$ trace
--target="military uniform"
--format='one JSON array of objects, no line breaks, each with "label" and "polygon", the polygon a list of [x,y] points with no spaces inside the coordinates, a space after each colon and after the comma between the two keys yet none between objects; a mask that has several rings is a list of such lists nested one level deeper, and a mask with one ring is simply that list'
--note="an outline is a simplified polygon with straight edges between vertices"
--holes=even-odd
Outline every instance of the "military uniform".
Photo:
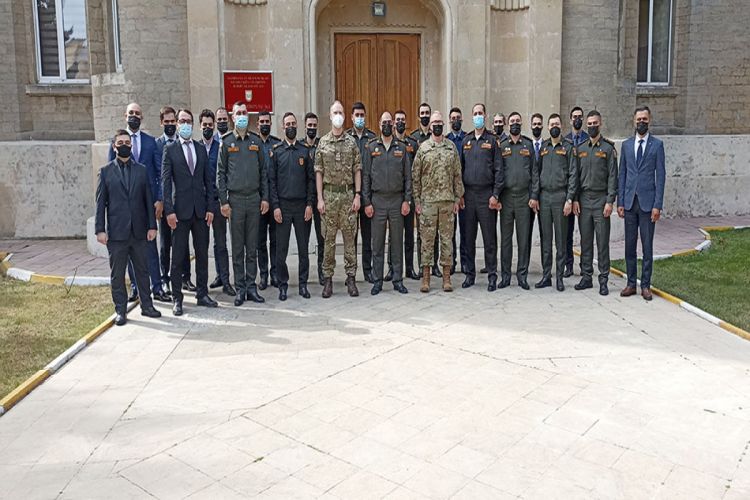
[{"label": "military uniform", "polygon": [[[362,270],[366,279],[370,282],[372,273],[372,252],[371,243],[372,239],[371,228],[371,222],[364,212],[364,206],[361,206],[358,216],[359,229],[362,239]],[[366,144],[376,137],[375,133],[366,128],[362,132],[361,136],[358,135],[355,128],[351,128],[345,132],[353,137],[359,149],[360,158],[364,158]],[[359,239],[355,234],[355,242]]]},{"label": "military uniform", "polygon": [[[573,245],[575,222],[575,216],[572,212],[567,218],[568,231],[566,245],[566,269],[571,275],[573,272],[574,257],[573,250]],[[569,132],[564,138],[571,141],[576,148],[582,143],[588,140],[589,137],[586,131],[581,130],[576,134]]]},{"label": "military uniform", "polygon": [[529,258],[529,250],[530,212],[528,203],[532,193],[532,177],[537,169],[532,140],[522,135],[516,143],[511,136],[500,144],[502,160],[503,178],[503,189],[500,200],[502,204],[501,215],[501,286],[506,286],[510,283],[513,251],[513,244],[512,240],[515,225],[516,239],[518,250],[518,260],[516,272],[518,284],[524,288],[528,288],[527,281]]},{"label": "military uniform", "polygon": [[[456,231],[459,235],[460,241],[458,249],[460,266],[461,271],[464,272],[468,267],[468,258],[467,243],[468,239],[466,233],[465,210],[461,209],[455,218],[458,224]],[[460,154],[463,141],[467,135],[462,129],[458,133],[451,131],[445,137],[453,142]],[[456,266],[456,256],[457,252],[456,237],[454,233],[452,244],[453,250],[453,257],[452,269],[454,270]]]},{"label": "military uniform", "polygon": [[351,211],[354,195],[355,173],[361,170],[361,157],[355,140],[348,134],[344,133],[337,138],[330,132],[320,139],[315,155],[314,171],[323,175],[323,196],[326,207],[323,215],[324,253],[323,272],[325,278],[333,278],[335,266],[335,252],[336,232],[341,230],[344,242],[344,256],[346,275],[354,279],[357,267],[356,252],[357,213]]},{"label": "military uniform", "polygon": [[275,145],[271,153],[271,165],[269,173],[271,211],[281,209],[282,222],[277,225],[277,252],[275,256],[280,286],[287,286],[289,279],[289,273],[286,261],[288,252],[290,234],[293,226],[298,249],[299,265],[299,285],[306,285],[309,274],[309,259],[308,255],[309,225],[304,219],[306,208],[315,205],[314,173],[308,150],[297,140],[291,143],[284,141]]},{"label": "military uniform", "polygon": [[617,155],[613,142],[600,136],[595,143],[590,139],[577,146],[577,151],[580,185],[577,198],[580,204],[579,228],[581,235],[581,256],[582,282],[591,283],[593,274],[593,254],[594,236],[596,236],[597,254],[600,285],[607,283],[610,266],[609,248],[610,230],[610,218],[604,218],[603,211],[607,202],[614,205],[617,195],[618,179]]},{"label": "military uniform", "polygon": [[373,273],[375,282],[383,282],[385,236],[387,225],[390,229],[389,255],[392,260],[394,284],[403,282],[403,218],[401,208],[403,202],[410,203],[412,197],[411,160],[405,143],[393,137],[388,148],[382,138],[375,138],[367,144],[362,162],[363,166],[363,206],[372,205],[374,210],[372,222]]},{"label": "military uniform", "polygon": [[[259,228],[257,249],[258,255],[258,265],[261,277],[261,281],[265,284],[269,275],[269,260],[270,262],[270,275],[272,283],[277,284],[278,280],[275,257],[277,250],[276,224],[273,218],[273,213],[269,210],[267,213],[260,216],[260,224]],[[270,154],[274,146],[280,143],[280,139],[270,134],[264,142],[261,136],[261,141],[266,158],[266,165],[270,166]]]},{"label": "military uniform", "polygon": [[531,192],[540,193],[537,198],[540,203],[539,211],[542,240],[541,239],[543,275],[542,281],[551,281],[552,255],[552,241],[554,233],[556,252],[556,270],[558,283],[562,279],[566,258],[566,246],[568,228],[567,219],[563,214],[565,202],[574,200],[578,187],[578,177],[576,151],[572,143],[564,139],[555,144],[549,139],[544,142],[540,151],[540,158],[539,175],[534,179],[535,185]]},{"label": "military uniform", "polygon": [[[322,285],[323,279],[323,273],[322,269],[324,248],[324,240],[321,225],[321,215],[317,207],[317,201],[313,202],[313,221],[307,223],[308,242],[312,228],[314,224],[316,235],[316,248],[317,264],[318,280]],[[314,176],[314,164],[315,154],[320,138],[316,137],[312,145],[308,144],[305,140],[300,142],[306,149],[307,147],[310,164],[313,168],[313,178]],[[314,182],[314,200],[317,200],[317,185]]]},{"label": "military uniform", "polygon": [[[408,274],[414,273],[414,268],[415,218],[415,209],[412,197],[410,200],[410,211],[407,216],[403,216],[404,239],[404,258],[405,272]],[[419,148],[419,143],[411,137],[405,135],[403,141],[406,145],[406,151],[409,157],[409,165],[412,165],[417,151]],[[390,250],[388,257],[389,269],[391,268],[392,258]]]},{"label": "military uniform", "polygon": [[[411,132],[409,137],[413,140],[420,146],[431,136],[430,132],[423,132],[420,127]],[[423,265],[422,260],[422,244],[421,231],[419,231],[419,216],[415,214],[417,222],[417,252],[419,269],[421,269]],[[439,244],[439,240],[437,234],[434,243],[433,255],[435,260],[432,264],[434,268],[438,268]],[[424,265],[429,265],[429,263],[424,263]],[[455,245],[453,245],[454,249]],[[455,229],[455,222],[454,227]]]},{"label": "military uniform", "polygon": [[476,278],[476,249],[477,223],[481,228],[484,246],[484,257],[490,283],[495,283],[497,276],[497,210],[489,208],[489,199],[493,196],[499,200],[503,185],[502,157],[500,153],[499,140],[485,129],[479,137],[473,132],[465,136],[461,144],[462,179],[465,188],[463,218],[466,228],[462,232],[462,239],[465,235],[467,258],[465,270],[467,278]]},{"label": "military uniform", "polygon": [[230,132],[223,136],[218,162],[217,175],[218,194],[221,205],[229,204],[232,210],[230,224],[233,269],[236,290],[239,297],[244,297],[248,290],[255,290],[257,270],[257,244],[261,201],[268,201],[268,183],[266,157],[262,149],[262,142],[259,136],[249,131],[243,138],[235,132]]},{"label": "military uniform", "polygon": [[417,142],[421,147],[421,144],[431,137],[429,130],[427,132],[423,132],[421,128],[417,128],[411,132],[409,136]]}]

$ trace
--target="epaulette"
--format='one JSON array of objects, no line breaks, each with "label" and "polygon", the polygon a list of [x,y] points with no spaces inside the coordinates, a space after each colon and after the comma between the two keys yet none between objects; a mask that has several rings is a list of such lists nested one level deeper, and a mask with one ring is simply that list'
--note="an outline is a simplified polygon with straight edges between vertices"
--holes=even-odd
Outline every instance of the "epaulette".
[{"label": "epaulette", "polygon": [[232,130],[228,130],[227,132],[220,136],[222,140],[229,135],[234,133],[234,131]]},{"label": "epaulette", "polygon": [[271,140],[281,142],[281,139],[273,135],[269,135],[268,139]]},{"label": "epaulette", "polygon": [[574,145],[573,141],[570,139],[566,137],[564,137],[563,140],[563,142],[566,142],[572,145]]},{"label": "epaulette", "polygon": [[273,150],[281,146],[282,144],[282,142],[278,142],[280,143],[277,143],[273,145],[272,146],[272,150]]},{"label": "epaulette", "polygon": [[522,138],[527,140],[533,142],[533,139],[529,138],[529,137],[522,134],[521,136]]},{"label": "epaulette", "polygon": [[600,139],[614,147],[615,146],[614,142],[607,138],[603,136],[601,136]]}]

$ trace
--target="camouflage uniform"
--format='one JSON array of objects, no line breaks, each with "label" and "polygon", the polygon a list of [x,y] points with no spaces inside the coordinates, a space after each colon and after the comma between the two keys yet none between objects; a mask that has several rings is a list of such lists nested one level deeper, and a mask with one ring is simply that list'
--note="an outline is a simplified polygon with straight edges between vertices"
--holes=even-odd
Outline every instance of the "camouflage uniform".
[{"label": "camouflage uniform", "polygon": [[336,137],[330,132],[320,139],[315,155],[314,170],[323,174],[323,196],[326,206],[323,216],[324,250],[323,273],[325,278],[333,278],[335,266],[335,244],[337,231],[341,230],[344,242],[344,255],[346,275],[354,278],[357,269],[356,250],[357,213],[351,211],[354,195],[354,174],[361,169],[361,159],[357,143],[350,135],[346,134]]},{"label": "camouflage uniform", "polygon": [[[454,232],[454,223],[453,204],[458,203],[464,192],[460,160],[455,146],[452,141],[445,139],[438,143],[429,137],[420,147],[415,157],[412,169],[413,194],[416,205],[421,207],[419,230],[422,241],[433,241],[437,232],[440,239],[440,265],[451,266],[453,260],[452,251],[452,240]],[[421,249],[421,262],[426,264],[432,262],[434,250],[432,245],[423,245]]]}]

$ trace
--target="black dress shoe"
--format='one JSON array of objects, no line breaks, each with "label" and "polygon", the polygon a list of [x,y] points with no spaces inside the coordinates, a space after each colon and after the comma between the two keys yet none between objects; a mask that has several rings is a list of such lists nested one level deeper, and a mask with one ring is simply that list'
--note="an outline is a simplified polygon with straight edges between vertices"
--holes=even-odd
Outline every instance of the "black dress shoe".
[{"label": "black dress shoe", "polygon": [[365,280],[369,283],[374,284],[375,280],[373,275],[371,271],[365,271],[364,274]]},{"label": "black dress shoe", "polygon": [[196,285],[189,279],[188,279],[183,282],[183,290],[186,290],[191,292],[195,292],[197,289]]},{"label": "black dress shoe", "polygon": [[169,280],[169,278],[167,278],[165,282],[163,279],[162,284],[162,289],[171,295],[171,283]]},{"label": "black dress shoe", "polygon": [[319,268],[318,271],[318,281],[321,286],[323,286],[325,283],[325,279],[321,268]]},{"label": "black dress shoe", "polygon": [[182,302],[175,302],[173,306],[173,315],[176,316],[180,316],[184,313],[183,312]]},{"label": "black dress shoe", "polygon": [[150,308],[141,310],[141,315],[146,317],[155,318],[159,318],[162,316],[161,312],[156,309],[152,307]]},{"label": "black dress shoe", "polygon": [[537,289],[539,289],[549,287],[552,285],[551,280],[551,278],[544,278],[538,282],[533,286]]},{"label": "black dress shoe", "polygon": [[604,283],[600,283],[599,294],[603,296],[607,296],[609,293],[608,286],[606,282]]},{"label": "black dress shoe", "polygon": [[258,285],[258,289],[263,290],[265,290],[268,286],[268,277],[266,276],[261,276],[261,277],[260,281]]},{"label": "black dress shoe", "polygon": [[377,281],[376,280],[370,292],[372,296],[377,295],[382,291],[382,281]]},{"label": "black dress shoe", "polygon": [[281,283],[277,278],[272,276],[271,278],[271,282],[270,283],[272,287],[279,288],[279,287]]},{"label": "black dress shoe", "polygon": [[431,272],[432,276],[439,278],[442,278],[442,273],[437,265],[433,265],[432,268]]},{"label": "black dress shoe", "polygon": [[558,277],[556,281],[556,289],[561,292],[565,290],[565,286],[562,278],[560,277]]},{"label": "black dress shoe", "polygon": [[581,281],[575,285],[574,284],[574,289],[577,290],[582,290],[586,289],[593,288],[593,285],[591,281],[584,278],[584,279],[579,280]]},{"label": "black dress shoe", "polygon": [[489,278],[487,290],[490,292],[492,292],[496,291],[497,287],[497,276],[493,275],[489,277]]},{"label": "black dress shoe", "polygon": [[288,285],[286,284],[282,284],[278,287],[279,289],[279,293],[278,297],[280,301],[286,301],[287,299],[287,295]]},{"label": "black dress shoe", "polygon": [[257,290],[253,289],[249,289],[246,294],[247,300],[258,303],[264,303],[265,299],[261,296],[258,294]]},{"label": "black dress shoe", "polygon": [[519,280],[518,285],[520,287],[525,290],[529,290],[530,288],[528,284],[527,280],[523,279],[524,280]]},{"label": "black dress shoe", "polygon": [[413,280],[419,280],[420,278],[419,274],[417,274],[413,268],[408,268],[406,272],[406,277],[407,277]]},{"label": "black dress shoe", "polygon": [[488,273],[488,269],[486,266],[480,269],[480,274],[486,274]]},{"label": "black dress shoe", "polygon": [[241,292],[236,294],[234,301],[234,305],[238,307],[242,305],[244,302],[244,298],[245,294]]},{"label": "black dress shoe", "polygon": [[384,277],[383,280],[387,282],[388,282],[392,281],[393,277],[393,270],[390,266],[387,273]]},{"label": "black dress shoe", "polygon": [[137,289],[131,289],[131,293],[128,298],[128,302],[135,302],[138,298],[138,293]]},{"label": "black dress shoe", "polygon": [[573,276],[573,269],[571,268],[566,267],[563,274],[563,277],[566,278]]},{"label": "black dress shoe", "polygon": [[207,295],[202,297],[198,298],[196,304],[199,306],[207,307],[212,308],[218,307],[218,303],[209,296]]},{"label": "black dress shoe", "polygon": [[222,290],[226,295],[231,296],[236,296],[236,290],[229,284],[223,286]]},{"label": "black dress shoe", "polygon": [[115,321],[114,319],[114,324],[118,326],[122,326],[126,324],[127,322],[127,318],[126,314],[116,314]]},{"label": "black dress shoe", "polygon": [[311,295],[308,290],[306,284],[300,284],[299,287],[299,295],[306,299],[310,299]]},{"label": "black dress shoe", "polygon": [[211,283],[209,286],[210,289],[213,289],[218,288],[223,286],[223,282],[221,278],[217,276]]},{"label": "black dress shoe", "polygon": [[475,277],[470,275],[467,275],[461,286],[463,287],[461,288],[468,288],[474,285],[475,283]]},{"label": "black dress shoe", "polygon": [[405,287],[401,281],[395,281],[394,280],[393,285],[394,290],[402,294],[407,294],[409,290]]},{"label": "black dress shoe", "polygon": [[510,279],[503,279],[499,285],[498,287],[501,289],[508,288],[506,287],[510,286]]},{"label": "black dress shoe", "polygon": [[153,299],[162,302],[166,302],[168,303],[173,301],[171,294],[169,294],[162,290],[158,290],[153,292]]}]

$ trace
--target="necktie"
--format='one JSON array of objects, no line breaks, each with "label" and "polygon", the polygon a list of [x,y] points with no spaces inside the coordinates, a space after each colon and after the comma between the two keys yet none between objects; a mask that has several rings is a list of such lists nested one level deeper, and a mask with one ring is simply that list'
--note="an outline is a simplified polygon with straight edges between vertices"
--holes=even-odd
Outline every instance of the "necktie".
[{"label": "necktie", "polygon": [[643,147],[644,139],[639,139],[639,143],[636,160],[638,165],[641,161],[643,157]]},{"label": "necktie", "polygon": [[125,165],[124,163],[120,165],[121,171],[121,172],[125,186],[126,192],[129,192],[129,170],[126,163]]},{"label": "necktie", "polygon": [[132,154],[133,158],[137,163],[139,160],[139,153],[138,134],[132,134],[131,136],[132,148]]},{"label": "necktie", "polygon": [[535,142],[535,156],[537,160],[539,159],[540,147],[540,142]]},{"label": "necktie", "polygon": [[195,168],[193,156],[190,146],[190,142],[186,142],[184,143],[183,143],[187,150],[187,154],[188,164],[190,171],[191,175],[194,175],[194,170]]}]

